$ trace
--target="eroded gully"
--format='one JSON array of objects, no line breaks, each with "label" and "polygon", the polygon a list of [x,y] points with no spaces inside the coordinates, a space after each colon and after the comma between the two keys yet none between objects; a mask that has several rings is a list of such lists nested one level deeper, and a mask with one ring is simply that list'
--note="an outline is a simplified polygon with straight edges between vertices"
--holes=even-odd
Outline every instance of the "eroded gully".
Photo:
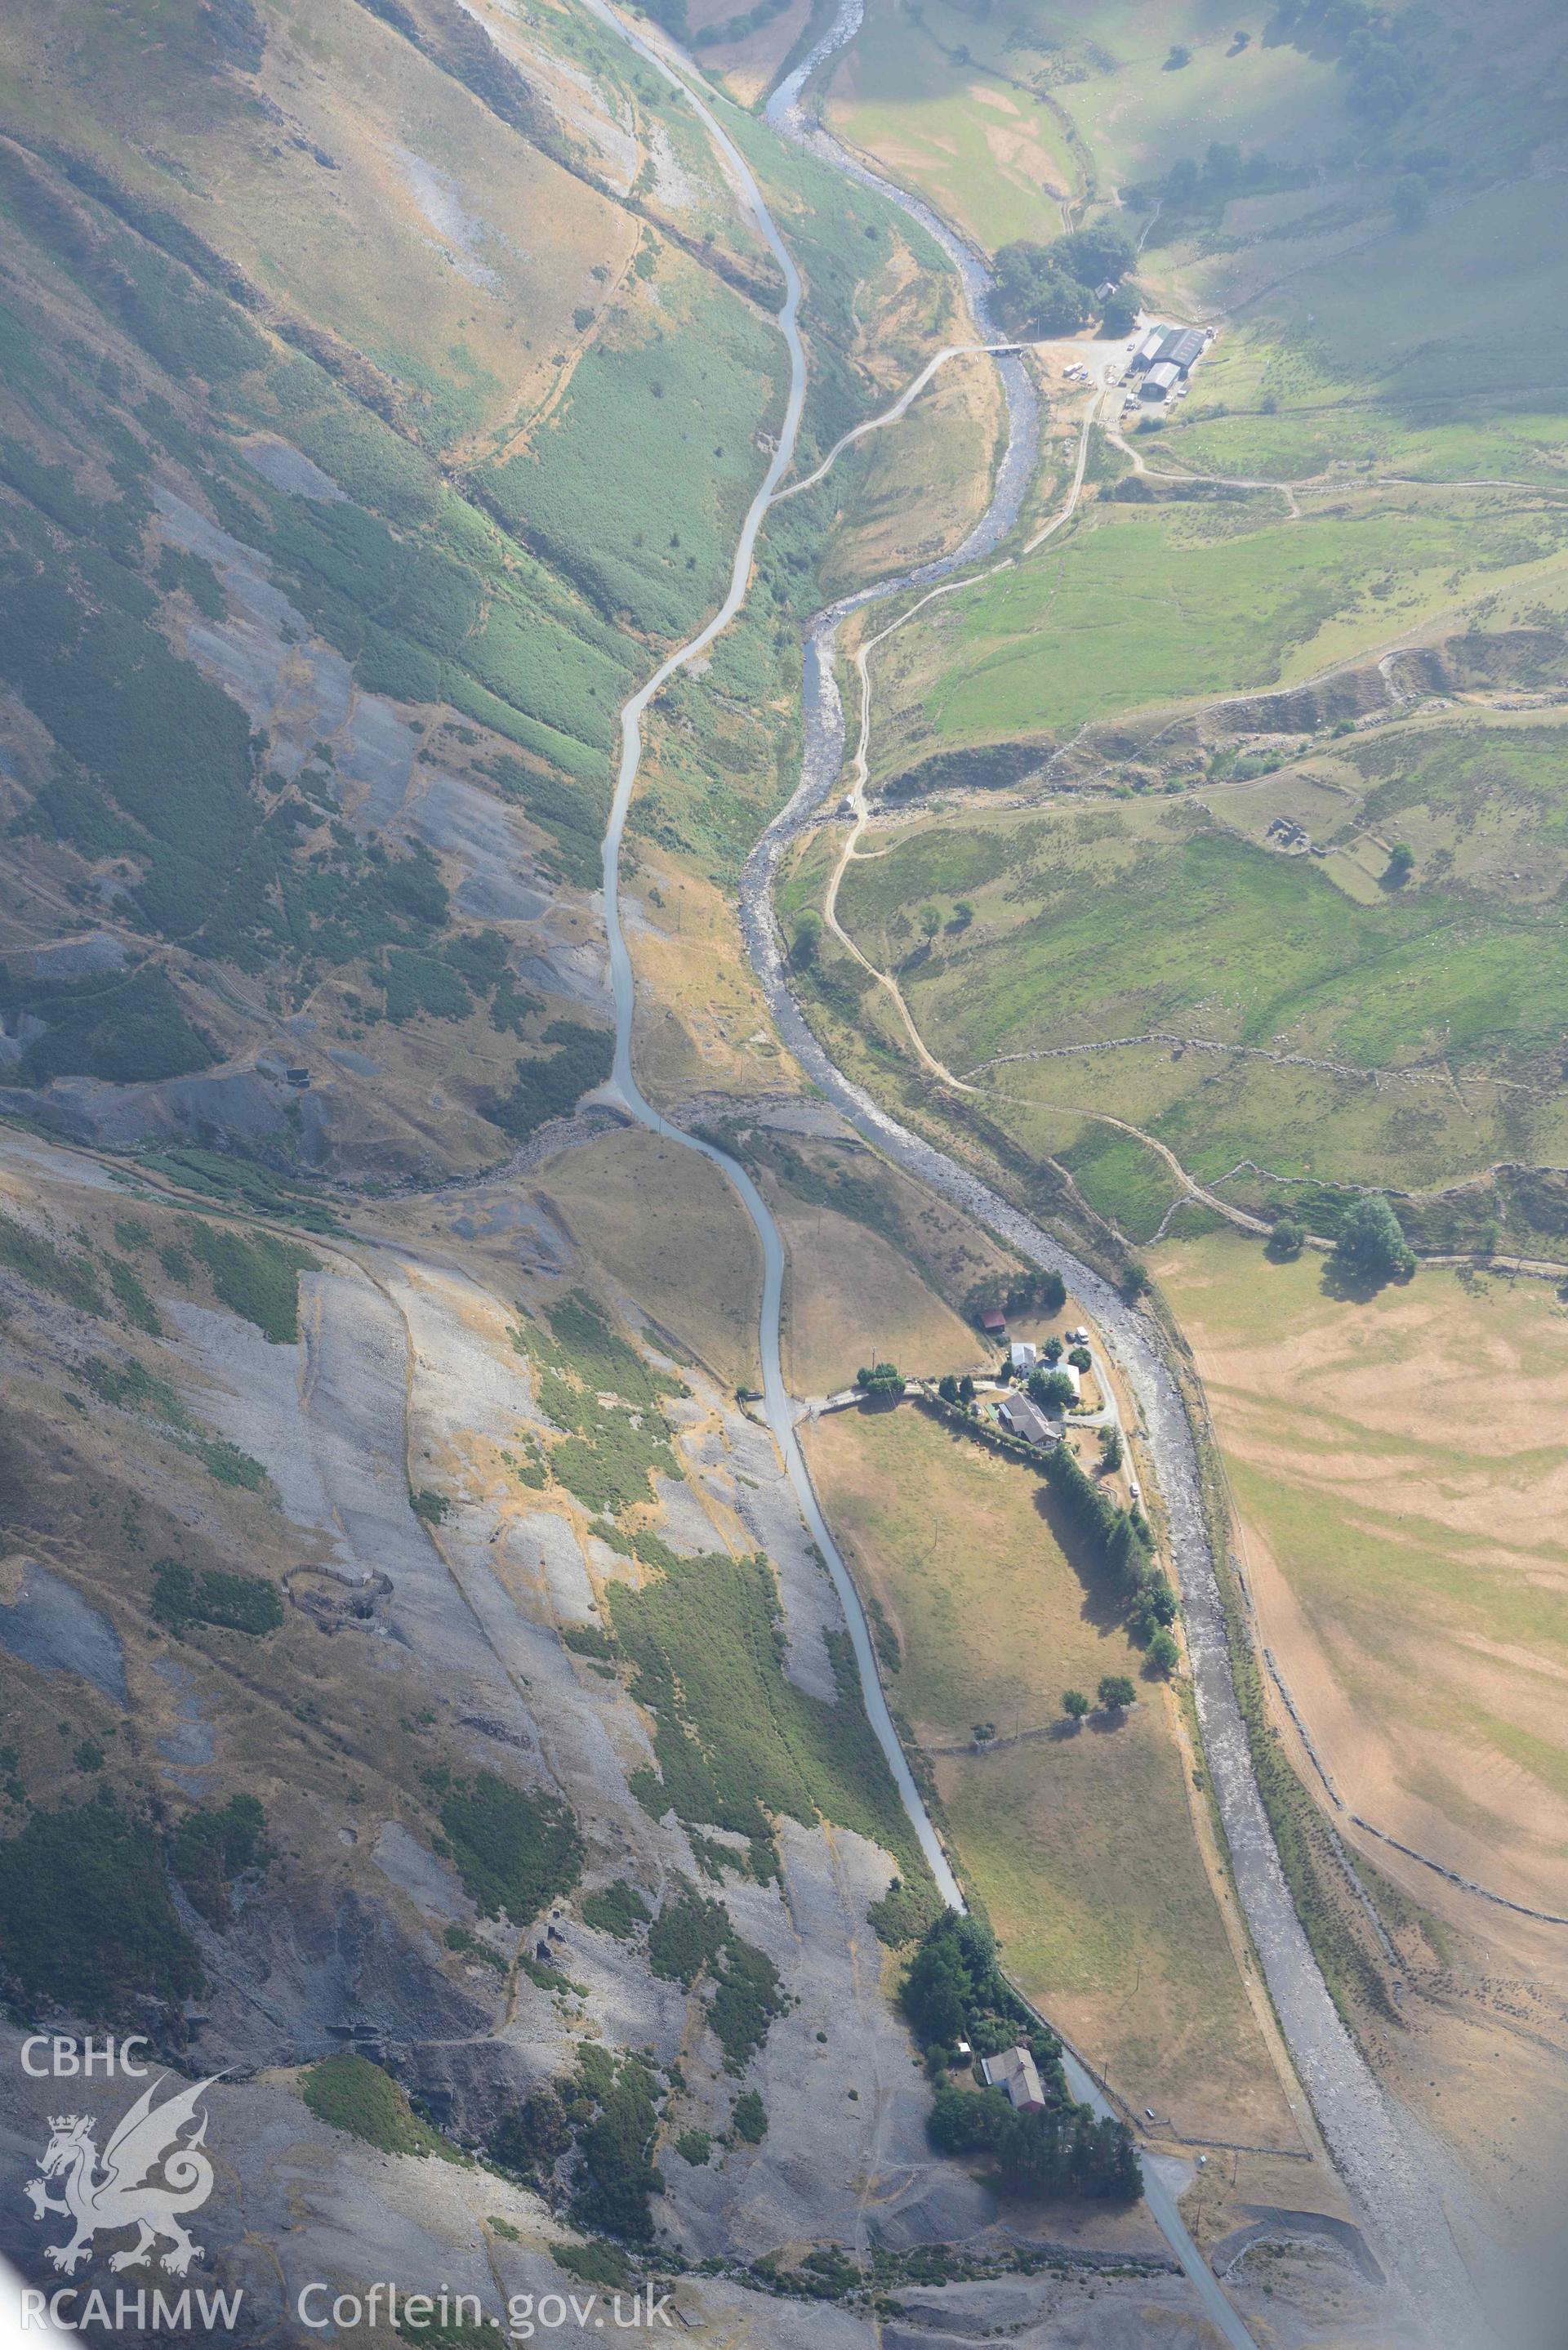
[{"label": "eroded gully", "polygon": [[[832,1063],[792,998],[770,895],[783,847],[814,819],[840,775],[846,727],[833,668],[837,632],[849,613],[955,575],[992,553],[1015,525],[1037,456],[1038,403],[1023,362],[1004,356],[996,363],[1007,406],[1008,441],[986,512],[958,550],[826,607],[805,631],[803,781],[747,861],[741,900],[746,946],[782,1034],[812,1080],[857,1129],[908,1172],[1002,1235],[1032,1263],[1059,1271],[1097,1321],[1137,1395],[1170,1523],[1198,1711],[1241,1899],[1293,2057],[1337,2164],[1385,2266],[1401,2280],[1432,2341],[1472,2350],[1488,2342],[1469,2279],[1438,2198],[1334,2009],[1291,1901],[1259,1794],[1231,1673],[1216,1575],[1200,1502],[1197,1450],[1180,1394],[1149,1324],[1097,1274],[971,1173],[893,1119]],[[807,378],[798,319],[802,280],[742,152],[711,108],[659,47],[620,19],[605,0],[584,3],[695,109],[782,274],[786,294],[776,321],[790,358],[789,392],[776,450],[741,528],[724,601],[701,630],[668,658],[623,707],[617,785],[603,850],[605,909],[616,1019],[614,1084],[632,1118],[717,1166],[739,1195],[758,1235],[763,1268],[759,1338],[765,1414],[802,1512],[843,1604],[868,1717],[944,1900],[961,1909],[962,1895],[909,1770],[880,1686],[867,1626],[851,1577],[825,1520],[800,1448],[780,1352],[784,1249],[772,1213],[744,1166],[711,1143],[668,1124],[643,1096],[633,1071],[634,975],[619,911],[619,861],[625,825],[641,759],[643,716],[670,677],[701,655],[735,617],[745,598],[758,532],[794,458]],[[769,122],[838,172],[893,199],[943,249],[961,276],[981,336],[990,338],[985,262],[924,202],[880,178],[839,146],[805,110],[802,94],[814,75],[859,28],[864,0],[845,0],[832,26],[768,103]],[[1164,2183],[1146,2168],[1147,2206],[1231,2350],[1252,2350],[1252,2340],[1195,2246]],[[1066,2057],[1072,2092],[1104,2112],[1110,2110],[1082,2064]]]}]

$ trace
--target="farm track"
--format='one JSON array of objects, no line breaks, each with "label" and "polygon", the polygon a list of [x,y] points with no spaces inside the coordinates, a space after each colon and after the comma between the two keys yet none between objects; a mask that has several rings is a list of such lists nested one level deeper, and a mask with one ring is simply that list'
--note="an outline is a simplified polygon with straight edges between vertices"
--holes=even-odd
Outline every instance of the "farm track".
[{"label": "farm track", "polygon": [[[814,822],[837,783],[845,748],[843,715],[831,670],[822,662],[822,615],[808,634],[805,739],[803,783],[748,859],[741,897],[749,954],[785,1040],[808,1075],[852,1123],[896,1163],[1012,1243],[1030,1262],[1060,1271],[1098,1321],[1137,1395],[1170,1521],[1173,1555],[1186,1600],[1186,1627],[1199,1721],[1243,1908],[1296,2066],[1337,2163],[1390,2272],[1399,2278],[1432,2339],[1473,2350],[1488,2337],[1474,2291],[1428,2166],[1406,2137],[1331,2000],[1290,1897],[1262,1804],[1233,1681],[1216,1570],[1202,1506],[1198,1448],[1180,1388],[1150,1321],[967,1168],[898,1122],[832,1062],[794,999],[770,892],[784,847]],[[871,176],[801,112],[800,88],[835,43],[832,36],[769,106],[769,119],[857,178]],[[972,301],[980,276],[980,319],[985,319],[983,265],[959,248]],[[930,567],[882,584],[880,601],[929,582]],[[886,181],[883,189],[928,225],[930,207]],[[953,569],[974,558],[968,547],[949,561]]]},{"label": "farm track", "polygon": [[[1061,1271],[1097,1321],[1137,1395],[1170,1522],[1173,1560],[1181,1581],[1197,1708],[1241,1898],[1296,2067],[1381,2258],[1403,2285],[1432,2341],[1474,2350],[1486,2339],[1470,2282],[1427,2167],[1417,2158],[1334,2007],[1291,1899],[1258,1790],[1231,1669],[1224,1619],[1202,1503],[1198,1450],[1179,1387],[1151,1326],[1098,1275],[962,1166],[898,1124],[835,1066],[800,1014],[787,985],[769,890],[782,846],[815,816],[843,764],[843,716],[832,670],[837,628],[850,611],[954,577],[994,552],[1014,527],[1033,467],[1038,414],[1031,383],[1018,359],[998,359],[1008,407],[1009,442],[987,514],[955,554],[831,605],[806,631],[805,752],[802,785],[747,860],[740,909],[749,952],[784,1039],[826,1096],[889,1158],[1010,1241],[1029,1261]],[[713,642],[744,601],[757,535],[791,459],[805,398],[805,356],[797,325],[802,281],[740,152],[679,68],[683,61],[620,21],[606,0],[587,5],[691,104],[784,274],[787,295],[778,322],[791,353],[791,390],[778,447],[742,528],[725,600],[704,629],[671,654],[621,711],[621,756],[602,860],[616,1017],[615,1087],[633,1118],[707,1159],[729,1178],[758,1233],[763,1263],[761,1343],[764,1409],[807,1526],[819,1544],[846,1610],[868,1715],[945,1899],[963,1902],[889,1717],[860,1599],[821,1513],[799,1446],[779,1347],[784,1253],[777,1227],[750,1173],[725,1151],[664,1121],[638,1088],[631,1058],[637,990],[619,912],[619,853],[641,759],[641,719],[668,680]],[[844,0],[832,27],[768,103],[769,121],[846,175],[879,189],[917,219],[954,260],[982,335],[987,332],[985,265],[925,203],[882,180],[836,146],[802,109],[805,84],[859,28],[863,0]],[[1145,2182],[1148,2204],[1225,2343],[1252,2350],[1251,2339],[1194,2245],[1168,2189],[1149,2172]],[[1069,2084],[1106,2111],[1090,2078],[1069,2054]],[[1074,494],[1082,488],[1089,419],[1085,419]]]}]

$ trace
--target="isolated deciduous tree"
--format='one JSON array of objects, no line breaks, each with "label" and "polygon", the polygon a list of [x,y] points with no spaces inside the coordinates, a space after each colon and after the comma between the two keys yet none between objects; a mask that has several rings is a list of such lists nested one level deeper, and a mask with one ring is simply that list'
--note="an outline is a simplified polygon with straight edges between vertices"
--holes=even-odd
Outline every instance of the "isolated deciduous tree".
[{"label": "isolated deciduous tree", "polygon": [[1341,1270],[1380,1281],[1407,1276],[1415,1270],[1416,1258],[1388,1200],[1380,1194],[1366,1194],[1353,1201],[1343,1211],[1333,1258]]},{"label": "isolated deciduous tree", "polygon": [[1179,1612],[1175,1591],[1163,1569],[1152,1566],[1143,1576],[1139,1586],[1135,1614],[1136,1627],[1150,1638],[1158,1628],[1170,1627]]},{"label": "isolated deciduous tree", "polygon": [[1074,1688],[1064,1692],[1062,1701],[1063,1712],[1073,1721],[1081,1721],[1091,1710],[1089,1698],[1083,1692]]},{"label": "isolated deciduous tree", "polygon": [[1154,1634],[1149,1643],[1147,1652],[1149,1666],[1163,1678],[1174,1670],[1179,1661],[1179,1651],[1178,1644],[1169,1630],[1162,1628]]},{"label": "isolated deciduous tree", "polygon": [[1391,849],[1384,878],[1392,887],[1403,887],[1414,869],[1416,860],[1414,849],[1407,843],[1397,843]]},{"label": "isolated deciduous tree", "polygon": [[819,951],[823,928],[822,919],[814,910],[803,910],[797,919],[793,935],[792,960],[797,967],[805,968],[815,963]]},{"label": "isolated deciduous tree", "polygon": [[1067,1362],[1082,1373],[1089,1371],[1093,1367],[1093,1359],[1089,1348],[1080,1345],[1072,1348],[1067,1355]]},{"label": "isolated deciduous tree", "polygon": [[1304,1229],[1297,1220],[1282,1212],[1275,1220],[1266,1245],[1266,1254],[1278,1261],[1290,1261],[1299,1256],[1305,1239]]},{"label": "isolated deciduous tree", "polygon": [[1136,1702],[1136,1692],[1131,1679],[1125,1676],[1108,1675],[1101,1678],[1097,1686],[1097,1694],[1101,1706],[1109,1711],[1122,1711]]},{"label": "isolated deciduous tree", "polygon": [[1191,50],[1185,44],[1172,44],[1162,68],[1167,71],[1180,70],[1191,63]]}]

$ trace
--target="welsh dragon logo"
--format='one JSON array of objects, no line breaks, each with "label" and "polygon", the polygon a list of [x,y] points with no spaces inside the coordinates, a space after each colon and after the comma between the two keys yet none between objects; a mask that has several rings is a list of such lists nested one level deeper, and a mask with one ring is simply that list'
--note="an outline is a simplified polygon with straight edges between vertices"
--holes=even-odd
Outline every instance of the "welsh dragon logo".
[{"label": "welsh dragon logo", "polygon": [[[79,2262],[90,2262],[95,2235],[135,2227],[137,2241],[109,2258],[109,2268],[118,2272],[145,2262],[161,2238],[171,2240],[171,2249],[161,2255],[161,2267],[180,2276],[203,2253],[182,2223],[181,2215],[199,2210],[211,2194],[215,2178],[211,2162],[203,2151],[208,2116],[197,2107],[213,2077],[186,2087],[154,2109],[152,2099],[165,2074],[148,2087],[118,2124],[100,2158],[95,2140],[96,2117],[88,2114],[51,2116],[51,2135],[39,2163],[39,2173],[24,2189],[37,2220],[57,2213],[74,2221],[70,2240],[44,2249],[54,2268],[71,2275]],[[181,2132],[197,2121],[194,2135],[181,2143]],[[50,2180],[60,2182],[59,2196],[48,2193]]]}]

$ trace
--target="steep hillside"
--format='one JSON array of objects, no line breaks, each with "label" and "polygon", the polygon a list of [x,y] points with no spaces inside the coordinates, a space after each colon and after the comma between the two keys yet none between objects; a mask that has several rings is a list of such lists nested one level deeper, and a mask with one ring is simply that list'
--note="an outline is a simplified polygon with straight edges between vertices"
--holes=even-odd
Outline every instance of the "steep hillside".
[{"label": "steep hillside", "polygon": [[[576,10],[487,19],[449,5],[288,10],[176,0],[156,12],[13,10],[0,40],[0,197],[8,223],[0,315],[0,499],[5,894],[0,1040],[7,1105],[112,1145],[218,1137],[279,1167],[377,1180],[491,1162],[607,1073],[601,950],[593,911],[615,711],[636,676],[711,608],[782,399],[778,274],[695,120],[626,47]],[[894,208],[867,198],[812,234],[814,188],[794,188],[820,365],[809,428],[830,435],[934,324]],[[759,815],[782,785],[745,704],[788,683],[794,643],[757,633],[727,733],[687,765],[700,801],[739,766]],[[722,869],[750,829],[697,813],[645,816],[659,837]],[[783,602],[806,595],[812,547],[801,536],[775,560]]]},{"label": "steep hillside", "polygon": [[[6,1391],[0,1653],[5,1729],[0,1947],[13,2019],[133,2024],[188,2075],[227,2074],[211,2106],[224,2188],[203,2216],[208,2279],[245,2289],[250,2339],[312,2278],[363,2286],[390,2230],[404,2283],[505,2292],[659,2277],[733,2340],[774,2341],[775,2292],[833,2302],[964,2279],[976,2305],[1002,2313],[1037,2269],[1112,2261],[1111,2306],[1184,2306],[1146,2219],[1090,2201],[1012,2202],[925,2143],[929,2086],[883,1984],[887,1956],[929,1917],[929,1880],[860,1705],[841,1613],[759,1430],[700,1358],[706,1284],[699,1275],[658,1324],[571,1237],[549,1191],[514,1186],[389,1217],[377,1236],[297,1231],[213,1209],[13,1132],[0,1146],[0,1263]],[[662,1253],[711,1264],[723,1301],[733,1208],[718,1187],[668,1210]],[[46,2131],[47,2080],[6,2099],[18,2163]],[[1027,2289],[1042,2324],[1085,2295],[1083,2275]],[[18,2206],[5,2219],[5,2249],[36,2271],[40,2236]],[[300,2189],[278,2210],[271,2169],[284,2153]],[[881,2214],[870,2258],[857,2216],[869,2198]]]}]

